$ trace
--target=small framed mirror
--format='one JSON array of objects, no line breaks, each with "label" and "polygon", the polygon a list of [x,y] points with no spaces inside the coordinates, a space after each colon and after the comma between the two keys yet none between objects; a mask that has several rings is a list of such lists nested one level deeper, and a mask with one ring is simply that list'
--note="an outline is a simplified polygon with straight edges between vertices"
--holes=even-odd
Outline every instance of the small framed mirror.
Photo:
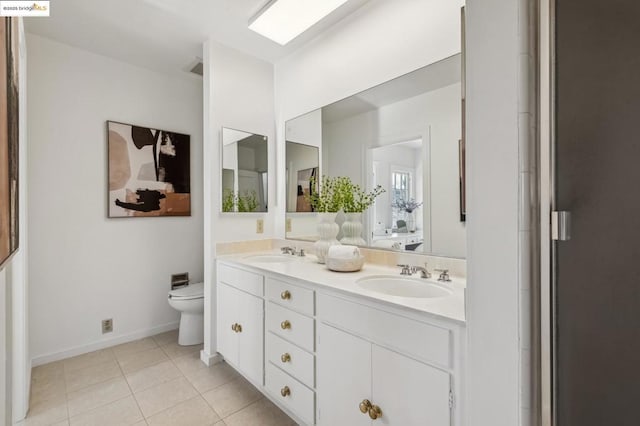
[{"label": "small framed mirror", "polygon": [[221,209],[223,213],[243,213],[268,212],[268,140],[266,136],[224,127],[222,127],[222,151],[221,156],[222,160],[221,181]]}]

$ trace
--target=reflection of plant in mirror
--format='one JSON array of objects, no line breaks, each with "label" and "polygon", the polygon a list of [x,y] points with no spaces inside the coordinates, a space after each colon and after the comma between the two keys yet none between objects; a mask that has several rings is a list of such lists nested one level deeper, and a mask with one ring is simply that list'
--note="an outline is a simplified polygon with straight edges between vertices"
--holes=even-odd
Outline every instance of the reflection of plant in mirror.
[{"label": "reflection of plant in mirror", "polygon": [[244,196],[240,194],[237,198],[238,212],[254,212],[257,210],[258,204],[256,191],[250,191],[252,192],[246,191],[244,192]]},{"label": "reflection of plant in mirror", "polygon": [[323,175],[319,186],[315,175],[310,178],[310,185],[311,189],[309,195],[305,195],[305,198],[315,212],[330,212],[334,213],[339,211],[342,206],[342,201],[340,195],[337,190],[338,182],[339,178],[334,178]]},{"label": "reflection of plant in mirror", "polygon": [[236,207],[238,212],[255,212],[258,207],[257,195],[255,191],[244,191],[244,195],[236,195],[234,191],[230,189],[225,189],[223,194],[222,207],[222,212],[234,212]]},{"label": "reflection of plant in mirror", "polygon": [[359,213],[363,212],[367,209],[375,202],[375,198],[386,191],[379,184],[371,192],[366,192],[358,185],[353,183],[349,177],[333,177],[323,176],[321,182],[319,189],[316,180],[315,176],[311,176],[311,194],[305,197],[312,207],[313,211],[320,212],[337,212],[342,209],[346,213]]},{"label": "reflection of plant in mirror", "polygon": [[223,194],[222,205],[222,211],[225,212],[232,212],[234,211],[235,203],[235,196],[234,191],[229,189],[225,189]]},{"label": "reflection of plant in mirror", "polygon": [[365,192],[358,184],[354,184],[349,177],[339,177],[337,180],[337,191],[341,199],[342,209],[345,213],[359,213],[363,212],[373,205],[376,197],[387,191],[380,185],[377,185],[371,192]]},{"label": "reflection of plant in mirror", "polygon": [[412,213],[412,212],[423,204],[423,202],[418,202],[414,199],[412,198],[407,201],[402,199],[396,201],[396,202],[392,203],[392,207],[397,208],[402,211],[406,211],[408,213]]}]

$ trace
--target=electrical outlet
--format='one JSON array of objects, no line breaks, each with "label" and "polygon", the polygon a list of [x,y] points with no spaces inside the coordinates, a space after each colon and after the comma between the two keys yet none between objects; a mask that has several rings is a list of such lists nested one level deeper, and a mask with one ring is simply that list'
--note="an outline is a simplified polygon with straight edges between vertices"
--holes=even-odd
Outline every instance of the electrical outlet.
[{"label": "electrical outlet", "polygon": [[256,226],[256,233],[261,234],[264,232],[264,220],[262,219],[257,219]]},{"label": "electrical outlet", "polygon": [[285,224],[286,230],[284,231],[288,232],[292,232],[292,223],[291,218],[287,218],[286,221],[286,226]]},{"label": "electrical outlet", "polygon": [[102,320],[102,334],[109,333],[113,331],[113,319],[104,319],[106,320]]}]

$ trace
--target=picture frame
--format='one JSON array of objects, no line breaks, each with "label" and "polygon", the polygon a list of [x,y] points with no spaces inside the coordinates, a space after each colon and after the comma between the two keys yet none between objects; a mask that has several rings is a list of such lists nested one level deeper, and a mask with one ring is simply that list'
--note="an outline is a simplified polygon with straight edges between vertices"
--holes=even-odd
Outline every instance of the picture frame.
[{"label": "picture frame", "polygon": [[191,216],[190,157],[190,135],[176,132],[107,120],[108,168],[108,218],[178,216]]},{"label": "picture frame", "polygon": [[18,210],[19,202],[18,196],[19,174],[19,70],[18,23],[17,18],[0,17],[0,270],[5,266],[18,249],[19,245],[19,214]]}]

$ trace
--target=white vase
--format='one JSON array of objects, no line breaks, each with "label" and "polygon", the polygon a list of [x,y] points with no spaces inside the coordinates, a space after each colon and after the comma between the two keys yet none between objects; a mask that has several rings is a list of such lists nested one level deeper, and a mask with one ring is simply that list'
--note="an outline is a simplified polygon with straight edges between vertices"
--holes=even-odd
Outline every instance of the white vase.
[{"label": "white vase", "polygon": [[411,211],[413,212],[407,212],[406,218],[406,222],[407,228],[409,232],[415,232],[416,230],[415,217],[415,211]]},{"label": "white vase", "polygon": [[349,245],[366,246],[366,241],[362,237],[362,230],[363,226],[361,221],[362,213],[345,213],[345,220],[342,225],[343,238],[340,240],[341,244]]},{"label": "white vase", "polygon": [[336,238],[340,229],[335,220],[337,213],[333,213],[319,212],[318,217],[319,222],[317,228],[320,239],[314,243],[315,252],[319,263],[324,264],[329,248],[334,245],[339,245],[340,243]]}]

